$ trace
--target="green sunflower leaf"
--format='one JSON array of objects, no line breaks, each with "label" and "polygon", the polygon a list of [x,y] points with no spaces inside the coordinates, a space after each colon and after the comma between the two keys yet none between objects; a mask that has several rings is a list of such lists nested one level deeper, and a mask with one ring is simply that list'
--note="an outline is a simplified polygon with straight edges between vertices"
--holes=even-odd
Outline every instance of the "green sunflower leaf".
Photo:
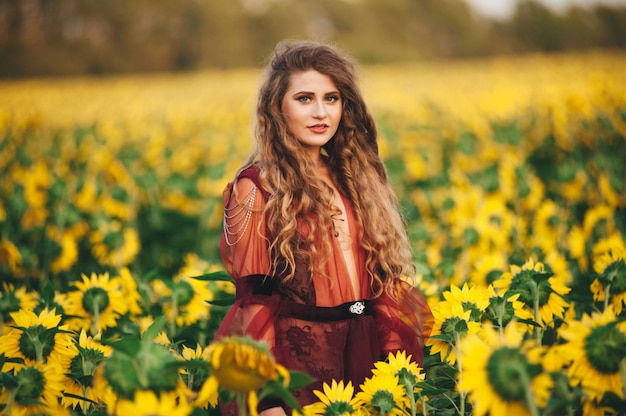
[{"label": "green sunflower leaf", "polygon": [[162,315],[154,321],[147,330],[143,333],[142,337],[142,341],[146,341],[151,342],[155,339],[164,326],[166,322],[167,317],[164,315]]},{"label": "green sunflower leaf", "polygon": [[516,318],[518,322],[529,325],[541,328],[542,326],[538,323],[535,321],[531,319],[526,319]]},{"label": "green sunflower leaf", "polygon": [[230,306],[234,303],[235,299],[235,296],[227,296],[229,297],[224,297],[219,299],[207,300],[206,302],[214,306]]},{"label": "green sunflower leaf", "polygon": [[43,284],[41,291],[40,292],[40,297],[44,302],[47,305],[54,305],[54,301],[55,291],[54,287],[51,282],[48,280]]},{"label": "green sunflower leaf", "polygon": [[446,334],[437,334],[435,335],[431,335],[430,338],[431,339],[445,342],[451,344],[455,343],[454,342],[454,338],[450,335]]},{"label": "green sunflower leaf", "polygon": [[415,387],[416,387],[422,390],[420,390],[420,394],[428,396],[432,396],[442,394],[449,392],[449,389],[445,388],[438,387],[429,383],[429,382],[424,381],[422,382],[418,382]]},{"label": "green sunflower leaf", "polygon": [[234,283],[234,280],[225,270],[221,270],[221,271],[209,273],[197,276],[192,276],[191,278],[204,281],[229,281]]},{"label": "green sunflower leaf", "polygon": [[90,403],[97,406],[99,405],[99,403],[95,401],[83,396],[77,395],[71,393],[63,392],[63,396],[80,400],[81,401],[89,402]]},{"label": "green sunflower leaf", "polygon": [[101,341],[103,345],[111,346],[114,350],[130,357],[133,357],[137,355],[141,349],[141,343],[138,338],[129,336],[118,340],[110,340],[104,339]]},{"label": "green sunflower leaf", "polygon": [[259,399],[267,397],[279,398],[284,400],[288,405],[301,412],[301,408],[298,403],[288,389],[279,381],[271,381],[266,383],[259,394]]},{"label": "green sunflower leaf", "polygon": [[307,374],[302,372],[294,371],[290,371],[290,382],[288,388],[291,392],[292,391],[299,389],[308,385],[315,380]]},{"label": "green sunflower leaf", "polygon": [[10,391],[15,389],[18,385],[18,380],[16,376],[12,374],[6,372],[2,372],[1,374],[0,372],[0,385]]}]

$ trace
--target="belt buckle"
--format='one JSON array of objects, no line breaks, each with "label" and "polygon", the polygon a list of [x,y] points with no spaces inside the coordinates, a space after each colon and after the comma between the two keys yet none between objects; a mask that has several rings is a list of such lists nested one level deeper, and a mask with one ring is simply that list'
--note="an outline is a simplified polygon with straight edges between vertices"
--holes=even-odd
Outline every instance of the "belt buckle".
[{"label": "belt buckle", "polygon": [[364,302],[360,301],[358,301],[349,306],[349,311],[353,314],[358,315],[363,314],[364,310],[365,310],[365,306]]}]

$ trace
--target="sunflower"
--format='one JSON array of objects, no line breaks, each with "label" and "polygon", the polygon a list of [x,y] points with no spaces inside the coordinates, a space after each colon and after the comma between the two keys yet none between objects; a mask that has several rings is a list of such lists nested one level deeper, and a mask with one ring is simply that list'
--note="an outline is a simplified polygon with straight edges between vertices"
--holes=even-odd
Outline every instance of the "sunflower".
[{"label": "sunflower", "polygon": [[586,211],[583,221],[583,230],[587,240],[595,240],[597,235],[609,235],[615,231],[615,209],[606,205],[602,205],[597,205]]},{"label": "sunflower", "polygon": [[496,278],[500,276],[506,267],[506,255],[502,252],[493,250],[482,254],[473,264],[473,269],[470,274],[470,283],[482,287],[486,287],[492,283]]},{"label": "sunflower", "polygon": [[[65,406],[75,408],[79,406],[85,411],[95,403],[102,403],[102,399],[93,388],[93,379],[96,371],[100,365],[106,358],[111,356],[112,352],[112,348],[101,344],[96,338],[89,337],[82,329],[79,338],[75,343],[73,350],[74,357],[71,360],[69,373],[67,375],[69,380],[65,387],[65,393],[69,393],[73,396],[64,396],[62,402]],[[87,398],[89,400],[81,400],[75,396]]]},{"label": "sunflower", "polygon": [[121,267],[130,264],[135,258],[140,250],[140,242],[138,232],[132,228],[123,228],[122,224],[116,220],[112,220],[109,222],[101,222],[98,228],[93,231],[89,237],[92,253],[100,264],[115,267]]},{"label": "sunflower", "polygon": [[105,371],[104,366],[98,366],[94,371],[92,387],[94,392],[95,396],[99,398],[102,404],[102,407],[108,409],[116,409],[116,404],[119,398],[117,394],[108,380],[105,376]]},{"label": "sunflower", "polygon": [[60,246],[59,254],[52,262],[50,265],[50,269],[53,273],[57,273],[70,270],[73,265],[77,262],[78,256],[78,244],[72,232],[60,230],[55,227],[49,226],[46,231],[50,240],[55,242]]},{"label": "sunflower", "polygon": [[119,317],[127,311],[127,306],[124,297],[124,293],[119,281],[110,279],[108,273],[100,274],[92,273],[90,277],[82,274],[82,281],[78,281],[73,284],[77,290],[69,292],[69,304],[66,311],[68,315],[73,315],[78,317],[77,321],[72,320],[77,329],[90,329],[94,335],[107,328],[114,327]]},{"label": "sunflower", "polygon": [[203,348],[197,344],[195,349],[184,346],[181,353],[177,358],[182,361],[190,363],[190,367],[181,369],[182,380],[186,383],[187,388],[196,396],[192,403],[196,406],[204,408],[208,406],[216,406],[218,398],[216,394],[211,394],[207,381],[209,378],[208,364],[210,357],[210,351],[209,347]]},{"label": "sunflower", "polygon": [[338,382],[333,379],[330,386],[325,381],[323,384],[323,391],[315,390],[313,392],[320,401],[306,407],[305,413],[312,415],[326,415],[331,416],[351,415],[355,413],[360,406],[360,401],[354,396],[354,388],[350,380],[345,386],[343,380]]},{"label": "sunflower", "polygon": [[65,379],[64,372],[59,363],[51,361],[47,363],[41,362],[33,362],[12,370],[14,378],[11,386],[5,386],[0,397],[0,404],[4,405],[3,414],[11,415],[18,414],[45,414],[52,408],[58,408],[58,400],[62,395]]},{"label": "sunflower", "polygon": [[476,286],[469,287],[466,282],[461,289],[454,285],[451,286],[449,291],[444,291],[443,296],[447,302],[454,303],[460,303],[464,311],[470,311],[471,313],[470,317],[472,321],[480,322],[482,314],[489,305],[489,297],[487,291]]},{"label": "sunflower", "polygon": [[[9,314],[15,323],[8,332],[0,337],[0,354],[4,354],[8,358],[14,358],[23,359],[25,365],[33,365],[37,363],[47,363],[54,362],[59,364],[64,371],[68,368],[71,355],[72,338],[66,327],[59,325],[62,317],[53,310],[45,309],[38,315],[31,311],[23,310]],[[7,371],[21,366],[16,363],[6,363],[1,371]]]},{"label": "sunflower", "polygon": [[172,342],[167,335],[168,334],[164,331],[160,331],[157,335],[154,340],[155,343],[162,345],[169,348],[172,344]]},{"label": "sunflower", "polygon": [[587,271],[588,263],[586,253],[586,245],[587,241],[583,230],[581,226],[574,225],[570,231],[566,238],[566,244],[568,252],[570,257],[577,260],[579,266],[582,271]]},{"label": "sunflower", "polygon": [[546,270],[544,264],[540,262],[535,263],[531,258],[523,266],[511,265],[510,272],[503,273],[501,279],[494,282],[494,288],[502,290],[507,297],[516,294],[520,295],[518,300],[524,303],[529,310],[533,312],[535,321],[543,326],[553,323],[555,317],[562,318],[568,304],[562,297],[572,290],[565,285],[563,281],[553,276],[551,271]]},{"label": "sunflower", "polygon": [[32,165],[29,171],[24,177],[24,197],[28,205],[32,207],[44,207],[48,199],[48,190],[53,182],[53,178],[49,168],[44,162],[40,160]]},{"label": "sunflower", "polygon": [[623,382],[620,372],[623,367],[623,361],[626,357],[626,321],[617,321],[612,304],[602,313],[584,314],[581,320],[569,320],[559,329],[558,333],[567,343],[563,344],[560,348],[564,356],[571,364],[568,371],[571,386],[581,385],[583,390],[590,398],[600,401],[606,392],[611,392],[623,399]]},{"label": "sunflower", "polygon": [[459,380],[458,389],[462,392],[467,393],[475,414],[481,416],[486,414],[497,415],[513,414],[518,415],[531,415],[528,406],[544,406],[553,383],[548,375],[541,373],[541,366],[530,361],[526,353],[521,347],[524,333],[518,330],[516,326],[508,325],[502,335],[490,327],[484,327],[480,335],[471,335],[465,339],[462,348],[464,367],[463,378]]},{"label": "sunflower", "polygon": [[[28,292],[26,286],[21,286],[16,288],[12,283],[2,282],[2,290],[0,293],[0,319],[4,322],[10,319],[10,313],[19,311],[20,309],[27,310],[32,310],[37,304],[37,300],[38,294],[34,292]],[[0,327],[0,334],[3,334],[4,328]]]},{"label": "sunflower", "polygon": [[603,405],[594,400],[583,397],[582,399],[583,411],[583,415],[588,416],[604,416],[608,415],[617,414],[616,410],[609,406]]},{"label": "sunflower", "polygon": [[524,303],[519,301],[520,294],[518,293],[506,297],[497,295],[493,285],[489,285],[487,291],[489,295],[489,304],[482,319],[490,321],[498,328],[502,329],[511,323],[512,320],[516,319],[529,320],[533,319],[532,313],[525,307]]},{"label": "sunflower", "polygon": [[192,413],[193,408],[185,403],[179,401],[176,391],[164,392],[157,394],[151,390],[138,390],[132,399],[121,399],[117,402],[115,414],[122,415],[145,416],[185,416]]},{"label": "sunflower", "polygon": [[447,361],[451,366],[455,364],[457,356],[454,346],[457,340],[471,333],[479,332],[482,324],[471,320],[471,310],[463,310],[463,306],[459,303],[452,303],[445,301],[436,305],[432,310],[434,321],[431,337],[427,339],[425,345],[431,347],[430,355],[440,354],[442,361]]},{"label": "sunflower", "polygon": [[559,229],[562,228],[563,221],[560,219],[565,217],[564,210],[557,205],[553,200],[546,199],[537,210],[535,214],[533,226],[533,231],[530,237],[530,242],[533,247],[539,247],[544,253],[548,253],[558,249],[559,239]]},{"label": "sunflower", "polygon": [[137,282],[127,267],[123,267],[119,270],[119,274],[112,279],[118,280],[122,288],[124,298],[128,307],[128,312],[132,315],[137,316],[143,313],[140,303],[142,298],[137,287]]},{"label": "sunflower", "polygon": [[356,395],[356,399],[363,403],[363,406],[372,410],[377,414],[384,415],[402,415],[406,414],[406,410],[410,405],[409,400],[405,393],[404,387],[401,385],[397,376],[389,374],[381,374],[365,379],[364,383],[360,385],[360,390]]},{"label": "sunflower", "polygon": [[12,274],[18,274],[20,267],[22,263],[22,257],[20,252],[16,245],[10,241],[3,238],[0,242],[0,266],[7,265]]},{"label": "sunflower", "polygon": [[417,387],[419,382],[424,381],[425,375],[417,363],[411,360],[412,356],[406,355],[406,351],[399,351],[394,354],[390,352],[387,357],[386,361],[379,361],[374,364],[375,367],[372,371],[374,375],[390,374],[398,377],[400,384],[405,388],[405,393],[409,399],[410,407],[413,414],[419,405],[415,400],[415,393],[419,392],[421,388]]},{"label": "sunflower", "polygon": [[281,365],[277,364],[264,343],[256,342],[249,338],[231,337],[212,343],[209,347],[209,359],[211,367],[211,376],[207,382],[209,387],[214,390],[219,386],[231,392],[237,393],[240,398],[247,395],[248,410],[256,416],[257,412],[258,397],[256,391],[271,381],[278,380],[281,375],[285,386],[289,384],[290,376],[288,371]]},{"label": "sunflower", "polygon": [[606,306],[611,301],[617,315],[621,314],[623,307],[626,303],[626,248],[620,247],[604,252],[594,258],[594,269],[599,277],[594,280],[590,287],[595,301],[604,301]]},{"label": "sunflower", "polygon": [[425,375],[422,370],[416,362],[412,361],[412,355],[406,355],[406,351],[397,351],[395,354],[390,352],[387,357],[387,361],[379,361],[374,364],[375,367],[372,371],[374,375],[390,374],[398,377],[400,383],[406,386],[414,386],[419,382],[425,380]]},{"label": "sunflower", "polygon": [[173,278],[171,284],[165,284],[165,282],[158,279],[153,280],[152,284],[154,291],[165,299],[162,300],[164,312],[170,322],[175,322],[178,327],[191,325],[201,320],[208,320],[210,313],[210,308],[207,301],[213,299],[213,293],[209,287],[208,282],[190,277],[178,275]]}]

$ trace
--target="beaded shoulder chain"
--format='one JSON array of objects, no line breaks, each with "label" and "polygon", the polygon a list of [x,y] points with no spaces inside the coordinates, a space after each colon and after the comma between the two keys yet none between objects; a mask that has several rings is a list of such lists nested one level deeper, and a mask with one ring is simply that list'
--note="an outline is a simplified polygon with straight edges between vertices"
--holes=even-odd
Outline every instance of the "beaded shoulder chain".
[{"label": "beaded shoulder chain", "polygon": [[238,243],[244,236],[249,226],[252,215],[257,190],[257,186],[253,184],[249,191],[243,198],[243,204],[238,203],[230,207],[230,199],[232,196],[232,192],[228,201],[225,205],[224,211],[223,226],[224,234],[227,245],[232,246]]}]

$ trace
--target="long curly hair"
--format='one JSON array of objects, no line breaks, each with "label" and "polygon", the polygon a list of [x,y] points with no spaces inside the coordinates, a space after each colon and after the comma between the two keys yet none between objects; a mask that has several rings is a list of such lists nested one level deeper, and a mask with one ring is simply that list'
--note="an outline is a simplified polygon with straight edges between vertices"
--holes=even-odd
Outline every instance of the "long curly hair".
[{"label": "long curly hair", "polygon": [[[360,233],[357,240],[366,253],[366,266],[374,298],[387,291],[392,295],[395,279],[413,277],[414,271],[411,249],[400,213],[397,198],[388,181],[386,169],[378,153],[377,132],[374,120],[368,110],[356,81],[355,62],[332,46],[309,41],[278,43],[267,67],[264,81],[259,91],[256,114],[256,148],[238,172],[255,163],[260,166],[260,179],[269,196],[264,211],[269,234],[271,263],[273,276],[288,280],[296,275],[296,265],[306,264],[308,276],[315,271],[321,272],[331,253],[331,233],[334,227],[333,217],[339,210],[333,207],[333,190],[316,176],[316,166],[298,140],[288,131],[286,120],[281,109],[283,97],[288,89],[291,75],[312,69],[330,77],[341,94],[342,106],[342,117],[336,134],[321,150],[337,189],[351,201],[358,222]],[[302,232],[303,223],[307,232]]]}]

